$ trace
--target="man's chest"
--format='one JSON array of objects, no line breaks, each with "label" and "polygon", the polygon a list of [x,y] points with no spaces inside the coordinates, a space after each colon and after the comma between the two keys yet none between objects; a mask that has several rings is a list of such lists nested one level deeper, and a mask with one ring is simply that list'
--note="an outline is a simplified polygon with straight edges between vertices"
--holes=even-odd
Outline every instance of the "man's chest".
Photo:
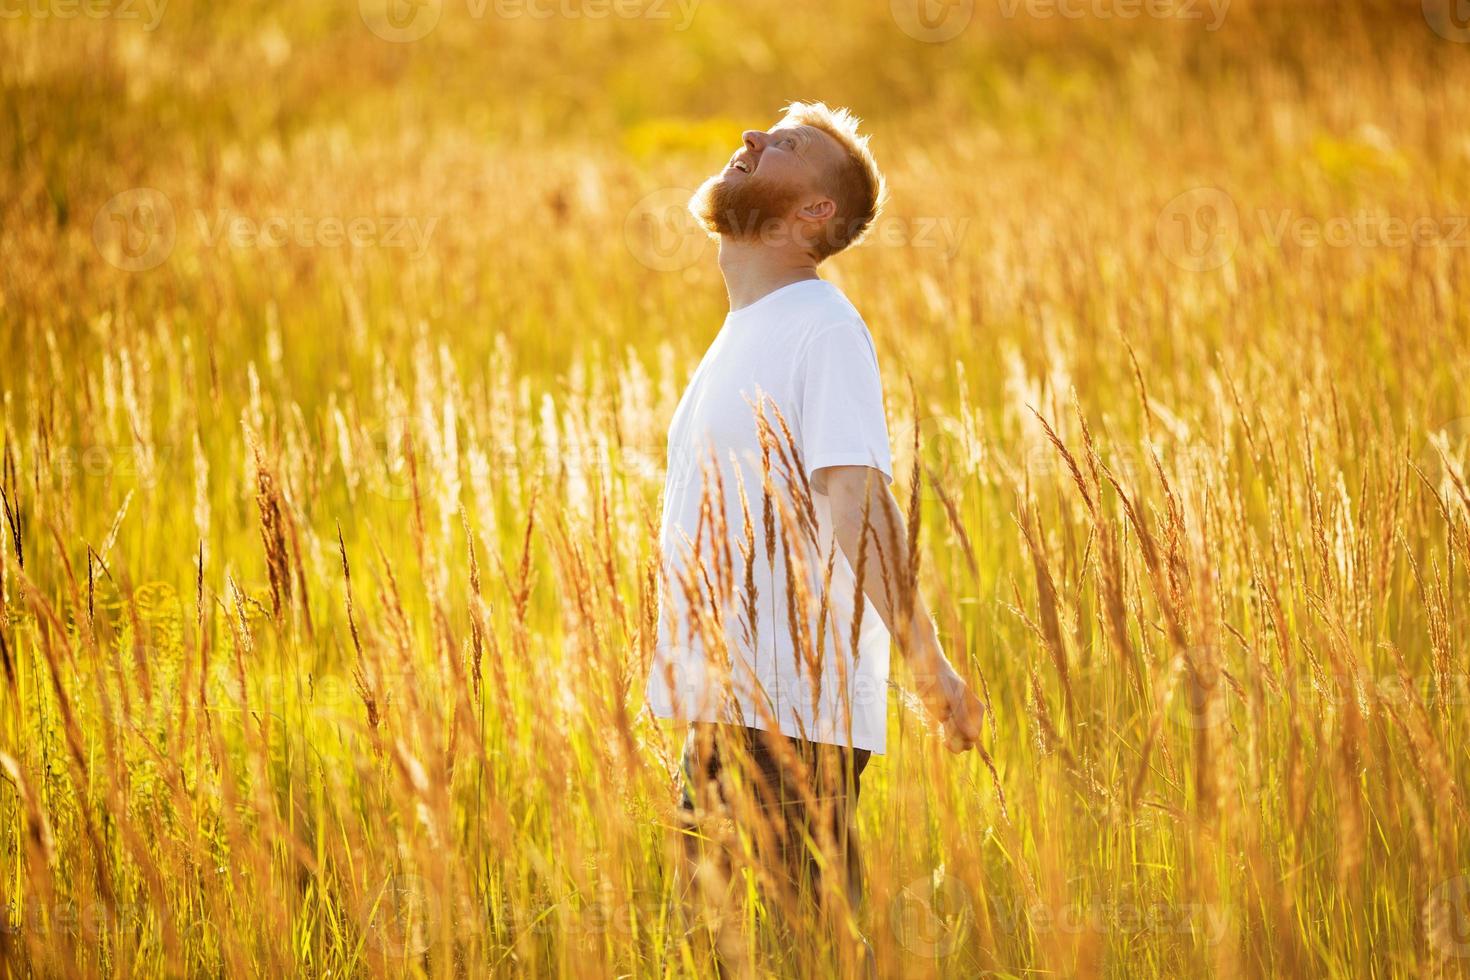
[{"label": "man's chest", "polygon": [[779,346],[748,343],[715,347],[706,355],[682,396],[672,420],[668,435],[670,446],[687,450],[712,447],[718,450],[757,448],[761,412],[772,426],[777,426],[776,406],[790,427],[798,424],[799,395],[790,354]]}]

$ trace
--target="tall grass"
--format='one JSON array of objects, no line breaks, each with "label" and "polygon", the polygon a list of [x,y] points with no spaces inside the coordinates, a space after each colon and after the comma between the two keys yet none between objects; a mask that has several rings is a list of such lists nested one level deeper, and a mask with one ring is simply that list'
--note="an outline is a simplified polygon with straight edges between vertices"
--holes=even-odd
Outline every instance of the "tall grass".
[{"label": "tall grass", "polygon": [[[904,505],[917,524],[918,578],[953,656],[990,705],[985,756],[948,757],[894,674],[889,751],[866,771],[859,816],[869,899],[853,913],[885,976],[1419,976],[1462,973],[1467,959],[1465,574],[1470,561],[1467,251],[1452,219],[1470,211],[1469,49],[1431,32],[1418,5],[1233,4],[1219,32],[1175,22],[1009,17],[983,6],[963,36],[939,46],[905,37],[880,4],[825,14],[762,1],[700,8],[687,32],[629,20],[476,21],[447,6],[436,33],[413,45],[378,40],[352,10],[171,4],[155,33],[120,22],[23,17],[0,40],[6,176],[0,196],[0,408],[4,541],[0,585],[0,954],[9,970],[40,975],[675,975],[711,969],[675,903],[677,732],[641,713],[641,689],[656,627],[658,499],[673,403],[725,308],[711,253],[675,269],[649,264],[629,212],[653,190],[693,184],[787,97],[849,102],[868,118],[893,188],[895,229],[823,269],[864,310],[880,348]],[[438,219],[422,248],[254,245],[211,237],[222,216]],[[173,207],[176,242],[154,269],[119,269],[93,216],[130,188],[154,188]],[[846,954],[826,941],[779,946],[756,892],[734,929],[750,971],[823,976]],[[1238,213],[1229,258],[1212,269],[1170,237],[1171,200],[1203,186]],[[1444,219],[1422,244],[1314,244],[1292,221]]]}]

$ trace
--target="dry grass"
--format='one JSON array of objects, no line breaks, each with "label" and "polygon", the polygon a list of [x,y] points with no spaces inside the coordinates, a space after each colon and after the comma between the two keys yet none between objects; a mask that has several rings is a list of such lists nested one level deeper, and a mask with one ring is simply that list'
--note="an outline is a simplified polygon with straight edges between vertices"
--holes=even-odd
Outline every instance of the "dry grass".
[{"label": "dry grass", "polygon": [[[130,23],[24,15],[0,39],[0,252],[4,547],[0,572],[0,960],[20,975],[660,975],[708,971],[672,907],[676,738],[640,712],[659,587],[654,563],[664,432],[679,390],[724,310],[712,254],[667,269],[629,213],[650,191],[692,184],[786,97],[824,97],[867,115],[894,191],[893,232],[834,262],[830,271],[869,318],[885,367],[892,432],[918,525],[919,579],[953,651],[992,707],[985,757],[949,758],[899,691],[892,698],[890,753],[868,769],[859,816],[871,897],[855,914],[886,976],[1421,976],[1462,972],[1467,952],[1466,720],[1470,233],[1454,223],[1470,211],[1470,47],[1434,35],[1418,5],[1233,4],[1218,32],[1175,21],[1010,17],[982,4],[966,33],[942,46],[907,38],[878,3],[831,15],[758,0],[699,7],[687,31],[644,19],[474,19],[452,2],[428,39],[393,45],[368,32],[354,10],[171,4],[154,33]],[[414,218],[422,248],[211,242],[221,217]],[[160,191],[175,212],[175,245],[154,269],[119,269],[107,201],[140,186]],[[1228,261],[1207,270],[1172,237],[1176,196],[1205,185],[1239,214]],[[842,951],[813,940],[765,962],[770,926],[758,902],[741,913],[733,960],[801,976],[828,973]],[[1390,247],[1356,226],[1345,245],[1312,245],[1291,220],[1436,219],[1435,240]],[[749,513],[728,516],[737,544],[760,522],[799,534],[803,515],[750,487]],[[717,589],[735,595],[758,553],[729,551]]]}]

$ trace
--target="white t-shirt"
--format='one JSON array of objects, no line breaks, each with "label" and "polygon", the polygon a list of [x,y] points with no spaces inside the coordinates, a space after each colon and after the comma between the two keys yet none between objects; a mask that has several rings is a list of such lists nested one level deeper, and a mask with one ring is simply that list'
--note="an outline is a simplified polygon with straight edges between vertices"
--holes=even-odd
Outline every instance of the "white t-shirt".
[{"label": "white t-shirt", "polygon": [[[829,502],[816,471],[835,465],[873,466],[891,483],[892,467],[879,371],[872,339],[860,315],[838,288],[823,280],[805,280],[778,289],[729,315],[682,396],[668,431],[668,474],[663,499],[660,629],[645,693],[655,716],[692,721],[723,721],[881,753],[885,750],[889,633],[873,605],[856,590],[855,576],[831,529]],[[802,485],[795,461],[783,466],[780,452],[799,457],[811,488],[809,512],[788,484]],[[761,409],[777,442],[764,466],[757,412]],[[775,529],[769,552],[763,489],[769,483],[777,492],[770,509]],[[856,654],[853,649],[854,600],[862,604]],[[871,559],[863,574],[881,582],[881,571]],[[777,416],[778,408],[797,452],[792,454]],[[741,498],[742,485],[750,517],[747,525]]]}]

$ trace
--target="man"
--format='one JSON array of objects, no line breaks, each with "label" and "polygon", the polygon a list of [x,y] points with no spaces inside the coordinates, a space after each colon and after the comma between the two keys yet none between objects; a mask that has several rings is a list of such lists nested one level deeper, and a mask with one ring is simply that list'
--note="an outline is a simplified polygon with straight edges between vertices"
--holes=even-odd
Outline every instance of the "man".
[{"label": "man", "polygon": [[[858,241],[881,209],[885,183],[853,115],[821,104],[794,103],[771,131],[747,131],[725,170],[704,182],[689,206],[718,242],[731,311],[684,392],[669,429],[669,472],[664,496],[660,630],[646,690],[653,714],[691,722],[683,758],[683,811],[688,817],[691,858],[697,858],[702,818],[716,813],[740,823],[770,866],[759,870],[779,906],[795,911],[795,896],[811,893],[823,905],[860,898],[850,815],[864,767],[885,745],[890,636],[908,661],[919,693],[955,752],[975,746],[981,730],[982,704],[947,660],[912,579],[907,530],[889,487],[893,477],[878,363],[865,322],[839,289],[817,276],[817,265]],[[838,870],[818,881],[818,864]]]}]

